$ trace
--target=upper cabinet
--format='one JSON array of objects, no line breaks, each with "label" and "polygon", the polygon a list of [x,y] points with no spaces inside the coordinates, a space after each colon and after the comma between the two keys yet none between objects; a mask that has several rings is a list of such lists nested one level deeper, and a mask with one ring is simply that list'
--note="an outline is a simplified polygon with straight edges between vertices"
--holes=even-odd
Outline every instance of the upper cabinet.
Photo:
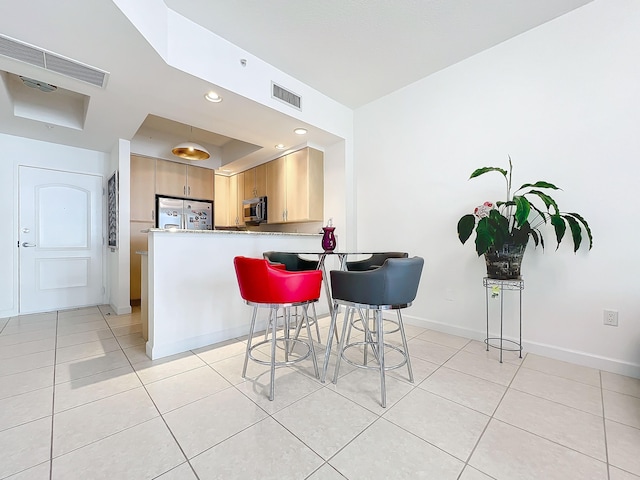
[{"label": "upper cabinet", "polygon": [[157,194],[206,200],[214,200],[214,170],[168,161],[158,159],[156,162],[156,192]]},{"label": "upper cabinet", "polygon": [[282,223],[286,222],[286,156],[284,156],[267,163],[267,223]]},{"label": "upper cabinet", "polygon": [[155,222],[155,177],[156,159],[132,155],[130,161],[130,221]]},{"label": "upper cabinet", "polygon": [[210,169],[188,165],[187,166],[187,196],[195,199],[210,200],[214,200],[214,171]]},{"label": "upper cabinet", "polygon": [[262,164],[251,169],[244,171],[244,199],[254,198],[267,195],[267,164]]},{"label": "upper cabinet", "polygon": [[315,221],[323,221],[324,183],[323,152],[310,148],[305,148],[267,163],[267,191],[268,223],[285,223]]}]

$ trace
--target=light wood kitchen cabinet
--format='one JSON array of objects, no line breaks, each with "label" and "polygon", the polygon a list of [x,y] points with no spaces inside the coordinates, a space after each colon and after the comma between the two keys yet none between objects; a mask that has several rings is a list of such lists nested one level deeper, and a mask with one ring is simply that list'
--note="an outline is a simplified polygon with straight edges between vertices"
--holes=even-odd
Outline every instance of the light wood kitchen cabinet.
[{"label": "light wood kitchen cabinet", "polygon": [[215,174],[215,185],[214,192],[215,190],[214,213],[214,226],[230,226],[229,219],[229,187],[230,179],[228,176]]},{"label": "light wood kitchen cabinet", "polygon": [[147,233],[141,233],[141,231],[154,227],[154,223],[148,222],[132,222],[130,224],[130,299],[136,301],[141,299],[141,255],[134,252],[139,251],[148,251]]},{"label": "light wood kitchen cabinet", "polygon": [[195,199],[210,200],[214,201],[214,171],[206,168],[187,165],[187,196]]},{"label": "light wood kitchen cabinet", "polygon": [[267,163],[267,223],[284,223],[286,220],[286,155]]},{"label": "light wood kitchen cabinet", "polygon": [[310,148],[305,148],[267,163],[267,172],[268,223],[285,223],[315,221],[323,221],[324,185],[323,152]]},{"label": "light wood kitchen cabinet", "polygon": [[155,159],[132,155],[130,161],[130,221],[136,221],[155,222]]},{"label": "light wood kitchen cabinet", "polygon": [[231,176],[230,178],[229,199],[230,204],[229,215],[229,221],[234,226],[243,226],[245,225],[243,217],[243,207],[242,203],[245,197],[244,192],[244,172]]},{"label": "light wood kitchen cabinet", "polygon": [[186,196],[186,165],[184,164],[157,159],[156,162],[156,182],[155,186],[156,194],[180,197]]},{"label": "light wood kitchen cabinet", "polygon": [[263,164],[242,172],[244,175],[244,199],[254,198],[266,195],[267,185],[267,164]]},{"label": "light wood kitchen cabinet", "polygon": [[156,164],[156,194],[205,200],[214,200],[214,172],[210,169],[157,159]]}]

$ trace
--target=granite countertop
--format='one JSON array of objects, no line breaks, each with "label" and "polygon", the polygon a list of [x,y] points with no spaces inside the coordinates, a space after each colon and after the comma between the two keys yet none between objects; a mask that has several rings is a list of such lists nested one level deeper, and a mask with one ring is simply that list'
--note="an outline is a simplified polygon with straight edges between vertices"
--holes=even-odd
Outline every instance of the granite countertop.
[{"label": "granite countertop", "polygon": [[255,235],[288,236],[319,236],[319,233],[301,233],[279,232],[245,231],[217,230],[196,230],[168,229],[152,228],[145,231],[151,233],[166,233],[170,234],[174,233],[208,235]]}]

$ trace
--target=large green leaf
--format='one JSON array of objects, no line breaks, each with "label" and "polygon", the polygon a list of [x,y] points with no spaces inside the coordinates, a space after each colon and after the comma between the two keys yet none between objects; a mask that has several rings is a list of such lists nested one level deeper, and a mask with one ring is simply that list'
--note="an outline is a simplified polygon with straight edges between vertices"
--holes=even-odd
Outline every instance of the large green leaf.
[{"label": "large green leaf", "polygon": [[469,214],[462,217],[459,221],[457,227],[458,235],[460,240],[463,245],[470,236],[472,232],[475,225],[475,218],[473,214]]},{"label": "large green leaf", "polygon": [[574,254],[580,246],[582,239],[581,227],[577,220],[572,217],[568,215],[564,215],[563,217],[569,225],[572,235],[574,246]]},{"label": "large green leaf", "polygon": [[514,196],[514,200],[516,204],[515,220],[518,226],[522,226],[527,220],[530,213],[531,208],[530,203],[524,196]]},{"label": "large green leaf", "polygon": [[550,206],[553,206],[555,210],[555,215],[559,214],[559,209],[557,204],[554,199],[545,193],[537,190],[532,190],[523,195],[526,195],[532,194],[538,196],[545,204],[548,211]]},{"label": "large green leaf", "polygon": [[535,210],[546,225],[547,222],[547,218],[546,216],[547,214],[536,207],[534,204],[530,203],[531,208]]},{"label": "large green leaf", "polygon": [[564,219],[559,215],[552,215],[550,219],[551,223],[554,227],[557,241],[557,245],[556,250],[559,246],[561,241],[564,236],[566,229],[566,225]]},{"label": "large green leaf", "polygon": [[476,238],[475,242],[476,246],[476,251],[479,256],[483,255],[493,243],[493,237],[491,234],[491,230],[488,217],[480,219],[476,228]]},{"label": "large green leaf", "polygon": [[574,217],[583,225],[587,233],[589,240],[589,250],[592,248],[593,244],[593,240],[591,231],[589,226],[585,219],[580,215],[576,213],[570,212],[572,213],[567,213],[567,215]]},{"label": "large green leaf", "polygon": [[539,235],[540,240],[540,244],[543,250],[544,250],[545,245],[544,244],[544,239],[541,231],[540,230],[536,230],[538,235]]},{"label": "large green leaf", "polygon": [[556,190],[560,190],[560,188],[556,186],[555,185],[545,181],[538,181],[534,183],[533,184],[529,183],[522,185],[518,190],[518,191],[528,187],[543,188],[547,188]]},{"label": "large green leaf", "polygon": [[532,239],[533,237],[535,247],[537,247],[539,243],[539,237],[535,230],[531,230],[530,235],[531,233]]},{"label": "large green leaf", "polygon": [[495,171],[500,172],[506,179],[507,175],[507,171],[503,169],[496,167],[484,167],[478,169],[473,172],[469,178],[469,179],[474,178],[491,171]]}]

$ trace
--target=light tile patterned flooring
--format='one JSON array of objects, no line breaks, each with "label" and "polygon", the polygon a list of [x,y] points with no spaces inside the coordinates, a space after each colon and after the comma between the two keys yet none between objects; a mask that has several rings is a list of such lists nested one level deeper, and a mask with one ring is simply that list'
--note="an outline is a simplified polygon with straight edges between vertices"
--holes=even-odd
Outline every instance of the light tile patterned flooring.
[{"label": "light tile patterned flooring", "polygon": [[[269,378],[267,367],[250,362],[247,381],[241,378],[245,338],[154,361],[145,357],[138,313],[116,317],[108,306],[0,319],[0,478],[27,480],[160,479],[164,480],[221,479],[302,479],[317,480],[360,479],[449,479],[472,480],[501,479],[577,479],[640,480],[640,380],[528,354],[522,361],[512,354],[500,365],[495,350],[487,353],[481,343],[407,325],[416,384],[408,383],[405,369],[395,370],[387,380],[388,408],[380,408],[378,373],[345,366],[337,384],[322,384],[313,377],[311,360],[277,371],[275,401],[267,401]],[[328,319],[322,319],[321,338],[326,338]]]}]

